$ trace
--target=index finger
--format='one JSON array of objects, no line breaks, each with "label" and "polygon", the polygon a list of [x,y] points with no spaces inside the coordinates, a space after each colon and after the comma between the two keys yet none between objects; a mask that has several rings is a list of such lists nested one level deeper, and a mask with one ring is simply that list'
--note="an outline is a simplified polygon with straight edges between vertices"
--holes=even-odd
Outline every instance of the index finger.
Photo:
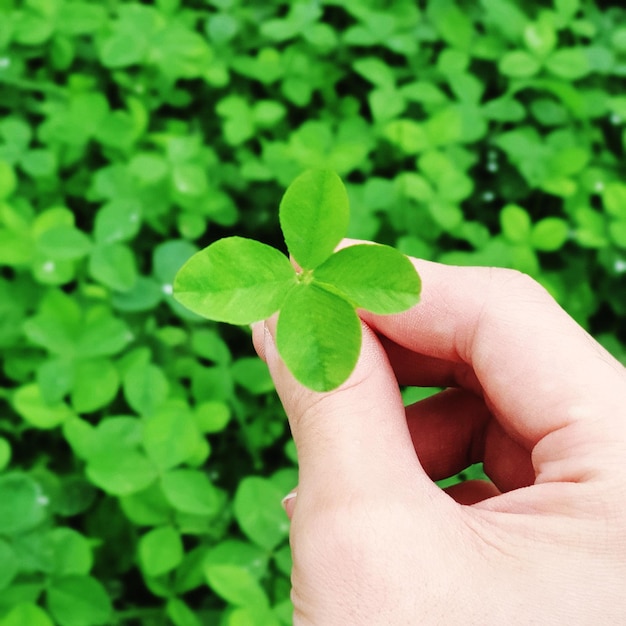
[{"label": "index finger", "polygon": [[594,433],[588,426],[599,419],[614,419],[615,431],[626,441],[623,398],[626,391],[626,377],[623,367],[576,323],[539,284],[521,273],[497,268],[454,267],[412,259],[422,279],[423,290],[420,303],[407,312],[395,315],[380,316],[364,313],[362,317],[372,329],[417,354],[449,362],[452,366],[466,363],[478,380],[486,401],[509,435],[530,450],[551,433],[567,430],[568,438],[561,443],[570,446],[574,426],[578,428],[576,438],[593,439]]}]

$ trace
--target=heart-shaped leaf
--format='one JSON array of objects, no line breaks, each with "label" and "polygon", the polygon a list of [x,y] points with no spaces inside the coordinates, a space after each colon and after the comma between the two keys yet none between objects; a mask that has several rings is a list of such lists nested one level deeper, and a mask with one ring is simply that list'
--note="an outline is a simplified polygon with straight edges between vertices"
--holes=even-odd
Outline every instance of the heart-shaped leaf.
[{"label": "heart-shaped leaf", "polygon": [[406,256],[393,248],[381,245],[362,244],[344,248],[331,256],[314,272],[315,282],[330,283],[358,307],[379,314],[390,314],[405,310],[418,303],[421,285],[419,277],[412,264]]},{"label": "heart-shaped leaf", "polygon": [[279,309],[287,293],[296,283],[295,272],[288,260],[281,252],[267,245],[241,237],[229,237],[216,242],[192,256],[179,271],[174,282],[174,292],[177,300],[192,311],[209,319],[236,324],[247,324],[268,318]]},{"label": "heart-shaped leaf", "polygon": [[361,325],[353,306],[346,300],[340,296],[314,284],[301,284],[290,292],[284,303],[278,318],[276,341],[279,352],[292,374],[303,384],[316,391],[329,391],[337,387],[346,380],[354,368],[360,351],[361,341]]},{"label": "heart-shaped leaf", "polygon": [[289,251],[300,266],[309,269],[315,268],[329,257],[346,233],[349,221],[349,201],[344,185],[336,173],[326,170],[311,170],[303,173],[291,183],[284,195],[279,208],[280,225]]}]

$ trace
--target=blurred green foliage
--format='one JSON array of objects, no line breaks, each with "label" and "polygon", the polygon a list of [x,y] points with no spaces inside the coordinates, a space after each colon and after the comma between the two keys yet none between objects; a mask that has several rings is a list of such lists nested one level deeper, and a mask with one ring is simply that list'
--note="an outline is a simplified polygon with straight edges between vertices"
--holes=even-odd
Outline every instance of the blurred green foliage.
[{"label": "blurred green foliage", "polygon": [[626,190],[624,167],[626,108],[626,10],[618,3],[577,0],[397,0],[157,0],[153,2],[54,0],[0,0],[0,563],[0,626],[196,625],[269,626],[290,623],[288,526],[278,500],[297,482],[294,451],[265,366],[253,356],[247,330],[202,322],[171,299],[171,284],[176,271],[195,251],[227,233],[248,236],[282,247],[275,208],[287,184],[305,168],[333,168],[347,181],[352,207],[351,236],[382,241],[413,255],[449,263],[515,267],[539,279],[568,311],[622,360],[625,354]]}]

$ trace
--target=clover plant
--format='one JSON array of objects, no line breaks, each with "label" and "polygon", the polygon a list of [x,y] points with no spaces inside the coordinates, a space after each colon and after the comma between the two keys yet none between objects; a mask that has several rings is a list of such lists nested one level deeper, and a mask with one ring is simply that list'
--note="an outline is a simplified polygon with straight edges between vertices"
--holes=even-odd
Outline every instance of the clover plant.
[{"label": "clover plant", "polygon": [[265,244],[244,237],[230,237],[221,239],[193,255],[180,270],[174,282],[174,297],[192,311],[210,319],[235,324],[248,324],[266,319],[279,311],[276,332],[278,350],[293,375],[303,384],[316,391],[330,391],[345,381],[353,370],[360,352],[361,324],[356,309],[361,308],[380,314],[392,314],[408,309],[418,302],[421,283],[418,274],[406,256],[387,245],[359,244],[334,251],[347,232],[349,220],[349,200],[344,185],[337,174],[329,170],[309,170],[297,177],[286,190],[279,208],[279,220],[289,252],[298,267],[294,267],[281,252]]}]

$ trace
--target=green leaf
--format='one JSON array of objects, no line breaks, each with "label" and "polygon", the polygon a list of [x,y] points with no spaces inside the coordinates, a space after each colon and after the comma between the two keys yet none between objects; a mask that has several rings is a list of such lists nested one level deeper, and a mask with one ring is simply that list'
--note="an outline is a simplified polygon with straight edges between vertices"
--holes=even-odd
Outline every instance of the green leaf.
[{"label": "green leaf", "polygon": [[231,369],[235,382],[242,386],[250,392],[256,395],[270,392],[274,389],[274,385],[266,364],[262,360],[257,357],[244,357],[234,362]]},{"label": "green leaf", "polygon": [[170,521],[172,510],[170,506],[157,483],[154,483],[144,490],[119,498],[120,505],[126,516],[137,526],[153,526],[166,524]]},{"label": "green leaf", "polygon": [[12,449],[10,443],[4,438],[0,436],[0,472],[3,472],[9,465],[11,460],[12,454]]},{"label": "green leaf", "polygon": [[531,244],[533,248],[541,251],[552,252],[561,248],[567,240],[569,236],[569,225],[565,220],[554,217],[548,217],[541,220],[534,225],[531,236]]},{"label": "green leaf", "polygon": [[578,80],[588,75],[591,71],[589,58],[584,48],[580,47],[573,47],[569,48],[560,48],[550,55],[546,61],[546,68],[553,74],[561,78],[568,80]]},{"label": "green leaf", "polygon": [[45,611],[35,604],[29,602],[25,602],[13,607],[0,621],[0,626],[54,626],[53,622]]},{"label": "green leaf", "polygon": [[198,247],[186,240],[168,240],[155,248],[153,256],[153,275],[165,286],[171,286],[179,269],[198,251]]},{"label": "green leaf", "polygon": [[130,406],[140,415],[151,415],[163,404],[169,393],[169,382],[162,369],[152,363],[146,364],[137,361],[123,376],[123,384],[124,394]]},{"label": "green leaf", "polygon": [[[19,561],[15,551],[11,545],[0,538],[0,563],[2,563],[2,568],[0,568],[0,590],[9,586],[19,571]],[[1,620],[0,625],[3,623]]]},{"label": "green leaf", "polygon": [[107,308],[98,306],[88,310],[81,324],[80,334],[77,339],[76,349],[77,355],[83,358],[117,355],[134,337],[126,325],[121,319],[115,318]]},{"label": "green leaf", "polygon": [[182,304],[194,312],[210,319],[236,324],[247,324],[268,318],[279,309],[287,293],[295,283],[295,272],[286,257],[277,250],[259,242],[239,237],[230,237],[219,240],[191,257],[180,270],[174,281],[174,296]]},{"label": "green leaf", "polygon": [[108,594],[100,582],[93,577],[74,575],[57,579],[52,582],[47,591],[47,604],[51,613],[61,626],[103,626],[110,623],[112,615],[112,606]]},{"label": "green leaf", "polygon": [[16,472],[0,476],[0,534],[11,534],[22,533],[32,529],[41,523],[46,517],[49,501],[38,483],[26,474]]},{"label": "green leaf", "polygon": [[41,301],[38,313],[24,322],[24,332],[30,341],[39,346],[43,347],[50,352],[66,358],[74,354],[75,350],[75,335],[82,326],[80,306],[66,294],[58,290],[52,290]]},{"label": "green leaf", "polygon": [[499,61],[499,70],[503,75],[515,78],[527,78],[533,76],[539,72],[541,65],[539,61],[532,55],[522,50],[507,52]]},{"label": "green leaf", "polygon": [[75,371],[75,365],[73,361],[62,358],[52,358],[43,362],[37,369],[36,381],[38,385],[42,398],[47,405],[53,405],[62,401],[64,397],[68,394],[74,385]]},{"label": "green leaf", "polygon": [[524,31],[524,40],[529,50],[539,58],[543,58],[549,54],[555,47],[557,43],[557,34],[550,18],[544,19],[540,19],[536,22],[528,23]]},{"label": "green leaf", "polygon": [[388,122],[383,129],[383,134],[385,138],[393,144],[397,146],[405,153],[409,155],[414,155],[427,149],[431,146],[431,141],[424,125],[409,119],[398,119]]},{"label": "green leaf", "polygon": [[114,399],[118,392],[120,381],[119,375],[111,360],[102,358],[82,360],[75,364],[74,370],[73,387],[71,393],[71,405],[77,413],[89,413],[105,407]]},{"label": "green leaf", "polygon": [[186,196],[197,198],[205,194],[208,189],[208,181],[205,169],[199,163],[189,162],[174,164],[172,172],[172,181],[174,186],[179,193]]},{"label": "green leaf", "polygon": [[377,122],[383,122],[395,118],[403,113],[406,108],[406,102],[400,92],[394,89],[384,88],[371,90],[368,99],[373,118]]},{"label": "green leaf", "polygon": [[110,494],[117,496],[125,496],[141,491],[150,485],[157,478],[157,472],[155,467],[144,454],[132,449],[121,448],[114,453],[109,451],[90,456],[86,470],[87,476],[92,483]]},{"label": "green leaf", "polygon": [[68,35],[74,36],[90,34],[100,29],[103,23],[106,19],[106,9],[101,6],[84,3],[62,3],[59,8],[58,19],[56,25],[58,31]]},{"label": "green leaf", "polygon": [[200,440],[200,433],[191,413],[179,405],[173,403],[159,409],[151,416],[145,419],[143,429],[143,444],[150,459],[161,469],[169,469],[184,462],[192,456],[197,448]]},{"label": "green leaf", "polygon": [[[262,579],[267,573],[268,568],[269,556],[267,549],[251,543],[236,539],[226,539],[212,547],[207,553],[204,561],[204,565],[233,565],[244,567],[258,580]],[[249,476],[243,480],[250,480]]]},{"label": "green leaf", "polygon": [[91,248],[91,243],[88,237],[81,231],[75,228],[68,226],[60,226],[44,231],[37,240],[37,245],[40,251],[44,254],[55,260],[72,260],[81,258],[88,254]]},{"label": "green leaf", "polygon": [[360,350],[361,340],[361,329],[360,322],[351,304],[342,297],[313,285],[303,284],[291,291],[282,308],[278,320],[276,341],[278,349],[287,366],[298,381],[315,391],[329,391],[341,385],[348,377],[356,364]]},{"label": "green leaf", "polygon": [[239,525],[248,538],[259,546],[270,551],[286,539],[289,531],[289,524],[281,505],[281,501],[284,495],[278,487],[269,480],[258,477],[247,477],[242,480],[237,489],[234,500],[234,514]]},{"label": "green leaf", "polygon": [[626,221],[616,221],[609,224],[609,232],[611,239],[617,247],[626,248]]},{"label": "green leaf", "polygon": [[131,249],[122,243],[117,242],[110,244],[97,246],[91,254],[89,262],[89,271],[92,277],[105,286],[117,291],[125,292],[130,290],[135,285],[137,278],[137,271],[135,257]]},{"label": "green leaf", "polygon": [[377,57],[367,57],[365,58],[359,58],[353,65],[355,71],[371,82],[376,86],[383,89],[395,89],[395,77],[391,67]]},{"label": "green leaf", "polygon": [[264,609],[269,607],[269,598],[258,582],[246,568],[234,565],[218,564],[206,564],[204,570],[208,584],[217,594],[231,604],[241,607],[249,607],[257,609]]},{"label": "green leaf", "polygon": [[318,265],[331,255],[338,244],[346,234],[349,222],[349,202],[346,190],[340,178],[334,172],[326,170],[309,170],[297,177],[286,190],[279,207],[279,217],[281,226],[289,251],[301,267],[311,269]]},{"label": "green leaf", "polygon": [[194,414],[194,419],[198,429],[205,434],[220,432],[225,429],[229,422],[231,417],[231,411],[226,403],[218,401],[199,402],[196,406]]},{"label": "green leaf", "polygon": [[392,247],[377,245],[361,244],[342,249],[333,255],[313,272],[315,284],[328,283],[337,289],[358,308],[362,308],[377,314],[390,314],[406,310],[418,302],[421,286],[419,277],[411,261],[404,255]]},{"label": "green leaf", "polygon": [[199,618],[193,610],[189,608],[187,604],[182,600],[178,598],[172,598],[167,601],[166,611],[167,615],[175,626],[203,626]]},{"label": "green leaf", "polygon": [[58,576],[73,575],[87,575],[93,564],[93,558],[92,549],[88,540],[78,532],[70,528],[58,527],[52,530],[49,536],[54,556],[54,574]]},{"label": "green leaf", "polygon": [[204,472],[190,469],[178,469],[166,472],[161,479],[161,485],[166,498],[174,508],[181,512],[196,515],[211,517],[218,513],[221,502],[218,492]]},{"label": "green leaf", "polygon": [[51,404],[47,404],[43,397],[40,389],[37,384],[27,384],[18,388],[13,395],[13,405],[16,411],[27,423],[36,428],[45,430],[55,428],[74,415],[73,411],[63,402],[59,401]]},{"label": "green leaf", "polygon": [[469,49],[474,35],[474,30],[472,22],[467,14],[452,0],[431,0],[428,4],[427,15],[444,40],[452,46],[465,50]]},{"label": "green leaf", "polygon": [[554,0],[554,4],[556,9],[559,14],[563,19],[568,20],[572,19],[580,9],[580,0]]},{"label": "green leaf", "polygon": [[527,211],[517,205],[509,204],[504,207],[500,213],[500,222],[502,231],[505,237],[513,243],[522,243],[527,242],[530,236],[532,224],[530,216]]},{"label": "green leaf", "polygon": [[154,279],[142,276],[138,276],[136,282],[130,290],[123,292],[116,292],[112,294],[112,303],[115,309],[125,312],[139,312],[151,310],[157,306],[164,296],[164,288],[157,283]]},{"label": "green leaf", "polygon": [[283,624],[289,624],[291,620],[292,610],[288,611],[288,620],[282,621],[276,616],[275,611],[267,607],[261,607],[257,606],[251,607],[247,606],[236,608],[228,614],[227,620],[224,626],[280,626]]},{"label": "green leaf", "polygon": [[98,244],[105,245],[128,240],[134,238],[138,232],[141,224],[141,205],[137,200],[117,199],[106,204],[99,209],[96,215],[94,233],[95,239]]},{"label": "green leaf", "polygon": [[170,526],[164,526],[166,527],[156,528],[143,535],[139,541],[138,552],[141,566],[145,574],[152,577],[156,577],[161,576],[175,569],[182,561],[184,553],[183,546],[180,535],[175,529]]},{"label": "green leaf", "polygon": [[607,184],[602,193],[602,199],[604,207],[607,213],[612,216],[622,220],[626,220],[626,184],[618,182],[613,182],[608,184]]}]

